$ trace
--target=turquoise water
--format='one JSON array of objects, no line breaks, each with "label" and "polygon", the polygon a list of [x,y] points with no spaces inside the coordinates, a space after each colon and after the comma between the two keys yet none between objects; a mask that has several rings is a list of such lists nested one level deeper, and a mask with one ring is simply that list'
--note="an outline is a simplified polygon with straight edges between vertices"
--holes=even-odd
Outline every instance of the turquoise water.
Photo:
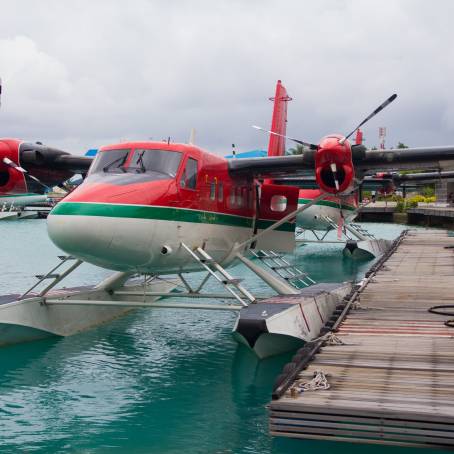
[{"label": "turquoise water", "polygon": [[[115,452],[148,453],[310,453],[383,452],[381,447],[269,438],[266,405],[269,401],[274,380],[292,355],[285,355],[258,362],[250,352],[233,341],[230,334],[235,318],[231,312],[166,310],[140,310],[99,328],[67,338],[51,338],[31,343],[0,348],[0,452],[54,452],[99,453]],[[0,281],[0,294],[23,291],[35,281],[32,275],[46,271],[55,264],[58,251],[47,238],[44,220],[17,221],[0,224],[0,247],[2,262]],[[356,262],[342,257],[339,245],[308,245],[298,249],[293,257],[316,281],[341,281],[357,278],[367,270],[372,262]],[[95,283],[110,273],[86,265],[79,273],[67,281],[67,285]],[[368,224],[370,230],[388,238],[396,237],[403,227],[389,224]],[[264,293],[263,284],[238,266],[231,273],[246,278],[246,286],[254,291]],[[403,454],[411,449],[386,448]]]}]

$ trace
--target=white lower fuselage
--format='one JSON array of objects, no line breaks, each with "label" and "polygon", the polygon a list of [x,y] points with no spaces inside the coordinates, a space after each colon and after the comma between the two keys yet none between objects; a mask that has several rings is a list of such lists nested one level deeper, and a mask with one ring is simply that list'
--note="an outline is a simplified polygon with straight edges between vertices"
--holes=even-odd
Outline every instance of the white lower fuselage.
[{"label": "white lower fuselage", "polygon": [[[341,223],[343,216],[343,222],[348,223],[354,220],[357,213],[354,198],[349,197],[348,201],[343,199],[342,203],[331,198],[328,200],[322,200],[298,214],[296,220],[297,227],[306,230],[310,230],[325,231],[333,228],[328,219],[332,220],[336,224]],[[310,191],[300,191],[300,195],[298,203],[298,208],[303,206],[315,198],[319,194],[315,194],[308,197],[305,193]]]},{"label": "white lower fuselage", "polygon": [[[163,207],[153,207],[110,204],[77,204],[78,212],[91,214],[76,214],[74,204],[62,201],[48,217],[48,228],[49,234],[54,243],[65,252],[92,264],[112,270],[164,274],[201,270],[201,266],[182,245],[182,242],[192,250],[198,247],[203,249],[220,264],[226,266],[234,260],[237,245],[250,238],[254,233],[249,219],[238,216],[232,216],[226,220],[225,215],[194,210],[172,208],[175,219],[162,219]],[[272,232],[264,237],[261,247],[266,247],[266,236],[282,244],[288,243],[288,238],[293,236],[293,232],[289,232],[288,230]],[[122,215],[122,209],[132,209],[138,213],[136,217]],[[161,219],[153,217],[154,213],[160,213]]]}]

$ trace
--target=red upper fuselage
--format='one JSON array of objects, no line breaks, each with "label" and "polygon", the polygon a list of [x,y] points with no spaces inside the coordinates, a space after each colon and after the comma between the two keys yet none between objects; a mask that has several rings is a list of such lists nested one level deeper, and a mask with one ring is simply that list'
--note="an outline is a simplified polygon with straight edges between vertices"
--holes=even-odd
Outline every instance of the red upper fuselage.
[{"label": "red upper fuselage", "polygon": [[250,179],[232,179],[229,174],[227,160],[192,145],[162,142],[129,142],[105,146],[100,149],[85,182],[65,198],[65,202],[91,202],[163,206],[196,209],[252,217],[255,211],[254,195]]}]

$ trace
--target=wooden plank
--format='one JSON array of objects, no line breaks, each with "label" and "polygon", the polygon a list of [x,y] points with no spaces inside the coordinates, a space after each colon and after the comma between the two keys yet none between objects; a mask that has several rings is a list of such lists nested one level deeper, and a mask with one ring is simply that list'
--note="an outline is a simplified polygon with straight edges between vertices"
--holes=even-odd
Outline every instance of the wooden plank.
[{"label": "wooden plank", "polygon": [[352,311],[339,327],[338,335],[346,345],[324,346],[298,378],[299,383],[310,381],[316,370],[323,370],[332,388],[326,391],[306,392],[293,398],[286,396],[270,403],[271,434],[317,439],[342,440],[413,446],[454,447],[454,351],[453,346],[454,330],[443,325],[447,317],[426,312],[432,305],[453,304],[454,272],[454,250],[444,248],[454,244],[454,238],[441,230],[410,231],[392,255],[375,275],[360,296],[361,309]]},{"label": "wooden plank", "polygon": [[[303,434],[284,432],[286,431],[275,430],[273,431],[270,427],[270,435],[304,439],[330,441],[341,442],[358,443],[362,444],[367,443],[363,438],[348,437],[348,438],[336,436],[330,436],[330,434],[321,435],[309,434]],[[367,441],[368,444],[382,445],[387,445],[403,447],[417,447],[438,448],[442,449],[444,448],[437,445],[427,444],[422,446],[420,443],[398,442],[387,440],[386,441],[377,439],[368,439]],[[451,449],[449,446],[443,449]]]}]

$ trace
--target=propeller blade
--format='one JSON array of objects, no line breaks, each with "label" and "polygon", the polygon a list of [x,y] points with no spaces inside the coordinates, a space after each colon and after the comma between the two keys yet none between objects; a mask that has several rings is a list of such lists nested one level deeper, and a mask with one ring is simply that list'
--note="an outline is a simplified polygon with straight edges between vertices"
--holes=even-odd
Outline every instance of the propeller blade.
[{"label": "propeller blade", "polygon": [[22,173],[26,174],[27,172],[26,170],[13,162],[13,161],[6,157],[4,157],[3,160],[4,163],[9,166],[17,170]]},{"label": "propeller blade", "polygon": [[339,198],[339,204],[340,216],[338,224],[337,235],[339,241],[341,240],[342,236],[343,229],[344,225],[344,218],[342,210],[341,200]]},{"label": "propeller blade", "polygon": [[339,190],[339,184],[337,176],[337,168],[336,163],[331,163],[330,166],[331,171],[333,174],[333,176],[335,184],[336,190]]},{"label": "propeller blade", "polygon": [[317,145],[309,143],[293,138],[274,132],[255,125],[251,126],[258,130],[260,130],[276,136],[283,137],[294,142],[309,148],[312,150],[316,150],[318,149]]},{"label": "propeller blade", "polygon": [[363,125],[381,111],[397,98],[397,94],[394,94],[391,96],[384,102],[378,107],[367,117],[351,132],[343,139],[339,142],[342,144],[343,143],[351,136]]},{"label": "propeller blade", "polygon": [[14,163],[13,161],[6,157],[3,158],[3,163],[4,163],[10,167],[20,172],[25,176],[35,181],[39,184],[45,188],[49,190],[50,188],[39,180],[39,179],[31,175],[22,167]]}]

